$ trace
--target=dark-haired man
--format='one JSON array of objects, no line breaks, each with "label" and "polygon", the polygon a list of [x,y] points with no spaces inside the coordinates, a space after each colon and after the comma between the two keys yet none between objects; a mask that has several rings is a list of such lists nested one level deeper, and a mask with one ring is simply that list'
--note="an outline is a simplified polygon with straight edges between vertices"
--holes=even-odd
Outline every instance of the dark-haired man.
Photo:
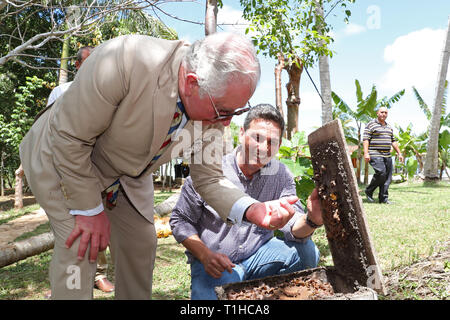
[{"label": "dark-haired man", "polygon": [[[261,228],[253,224],[246,224],[229,226],[222,221],[216,211],[203,200],[193,187],[192,181],[189,177],[184,185],[179,199],[171,215],[170,223],[174,237],[187,248],[188,261],[191,265],[191,298],[195,300],[200,299],[217,299],[214,289],[215,286],[273,275],[293,272],[304,269],[316,267],[319,259],[319,251],[310,238],[315,229],[322,224],[320,205],[315,191],[308,201],[308,214],[305,214],[299,202],[294,204],[295,214],[280,231],[284,234],[284,240],[274,237],[274,231]],[[222,167],[225,176],[243,191],[259,201],[268,201],[296,195],[295,183],[292,175],[285,166],[273,158],[278,151],[284,127],[284,121],[278,110],[266,104],[253,107],[249,112],[240,133],[240,145],[231,153],[223,157]]]}]

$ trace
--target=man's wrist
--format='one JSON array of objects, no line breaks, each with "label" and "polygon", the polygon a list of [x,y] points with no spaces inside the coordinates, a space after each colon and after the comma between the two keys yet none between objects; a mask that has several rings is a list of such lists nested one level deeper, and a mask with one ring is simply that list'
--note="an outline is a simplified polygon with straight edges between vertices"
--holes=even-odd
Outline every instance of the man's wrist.
[{"label": "man's wrist", "polygon": [[322,226],[324,224],[319,225],[312,221],[309,216],[309,213],[307,213],[305,219],[306,224],[311,227],[311,228],[316,229]]},{"label": "man's wrist", "polygon": [[248,220],[246,215],[247,213],[247,212],[251,206],[251,205],[247,207],[244,212],[243,216],[242,221],[247,222],[249,222],[249,220]]}]

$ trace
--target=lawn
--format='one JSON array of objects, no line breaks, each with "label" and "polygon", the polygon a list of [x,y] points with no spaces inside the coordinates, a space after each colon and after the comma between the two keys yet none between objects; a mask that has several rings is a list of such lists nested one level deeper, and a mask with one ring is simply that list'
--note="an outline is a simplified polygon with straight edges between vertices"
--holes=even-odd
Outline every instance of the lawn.
[{"label": "lawn", "polygon": [[[409,266],[431,255],[436,253],[438,245],[450,240],[450,184],[446,182],[435,185],[426,185],[422,183],[409,183],[393,184],[390,189],[390,198],[394,204],[386,205],[367,203],[363,197],[364,209],[368,223],[369,230],[381,269],[385,275],[404,267]],[[154,274],[153,299],[189,299],[189,287],[190,283],[189,270],[184,253],[184,248],[175,242],[174,237],[158,239],[157,255]],[[42,299],[42,292],[49,288],[47,270],[51,255],[50,251],[0,269],[0,299]],[[322,227],[314,234],[313,239],[321,252],[320,265],[324,266],[333,264],[324,230]],[[94,295],[96,299],[110,299],[113,295],[104,295],[95,289]],[[397,299],[406,298],[419,298],[400,290]],[[110,264],[109,271],[109,277],[114,280],[114,270]],[[158,201],[162,201],[166,195],[155,197]],[[450,261],[444,260],[446,268],[450,268]],[[434,298],[442,298],[447,296],[441,293]],[[417,284],[410,284],[409,288],[417,287]],[[3,214],[0,210],[0,222]]]}]

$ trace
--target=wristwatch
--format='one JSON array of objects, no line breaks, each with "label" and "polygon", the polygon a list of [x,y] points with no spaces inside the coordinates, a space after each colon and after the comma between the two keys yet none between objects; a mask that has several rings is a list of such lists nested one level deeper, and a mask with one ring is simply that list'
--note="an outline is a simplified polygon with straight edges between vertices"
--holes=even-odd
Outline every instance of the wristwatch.
[{"label": "wristwatch", "polygon": [[315,223],[309,218],[309,214],[306,214],[306,222],[310,227],[315,229],[320,227],[323,225],[319,225]]}]

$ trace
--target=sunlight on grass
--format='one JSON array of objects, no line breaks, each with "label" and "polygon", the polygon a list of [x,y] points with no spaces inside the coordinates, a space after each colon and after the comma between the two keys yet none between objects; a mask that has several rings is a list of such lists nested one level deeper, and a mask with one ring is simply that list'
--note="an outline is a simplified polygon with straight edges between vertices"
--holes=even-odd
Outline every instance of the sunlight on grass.
[{"label": "sunlight on grass", "polygon": [[394,201],[392,205],[385,205],[364,203],[364,208],[369,226],[369,230],[375,247],[379,262],[384,270],[407,264],[411,264],[419,259],[430,255],[437,243],[449,239],[450,233],[450,184],[442,184],[438,187],[423,186],[419,183],[404,183],[399,185],[392,185],[390,189],[390,199]]},{"label": "sunlight on grass", "polygon": [[[431,255],[435,246],[440,242],[447,241],[450,237],[450,190],[450,183],[441,183],[437,185],[424,185],[420,183],[404,183],[390,186],[390,198],[394,203],[390,205],[362,202],[370,234],[379,263],[384,271],[392,269],[399,266],[411,264],[424,257]],[[320,228],[312,236],[321,253],[319,265],[324,266],[334,265],[328,245],[324,228]]]}]

